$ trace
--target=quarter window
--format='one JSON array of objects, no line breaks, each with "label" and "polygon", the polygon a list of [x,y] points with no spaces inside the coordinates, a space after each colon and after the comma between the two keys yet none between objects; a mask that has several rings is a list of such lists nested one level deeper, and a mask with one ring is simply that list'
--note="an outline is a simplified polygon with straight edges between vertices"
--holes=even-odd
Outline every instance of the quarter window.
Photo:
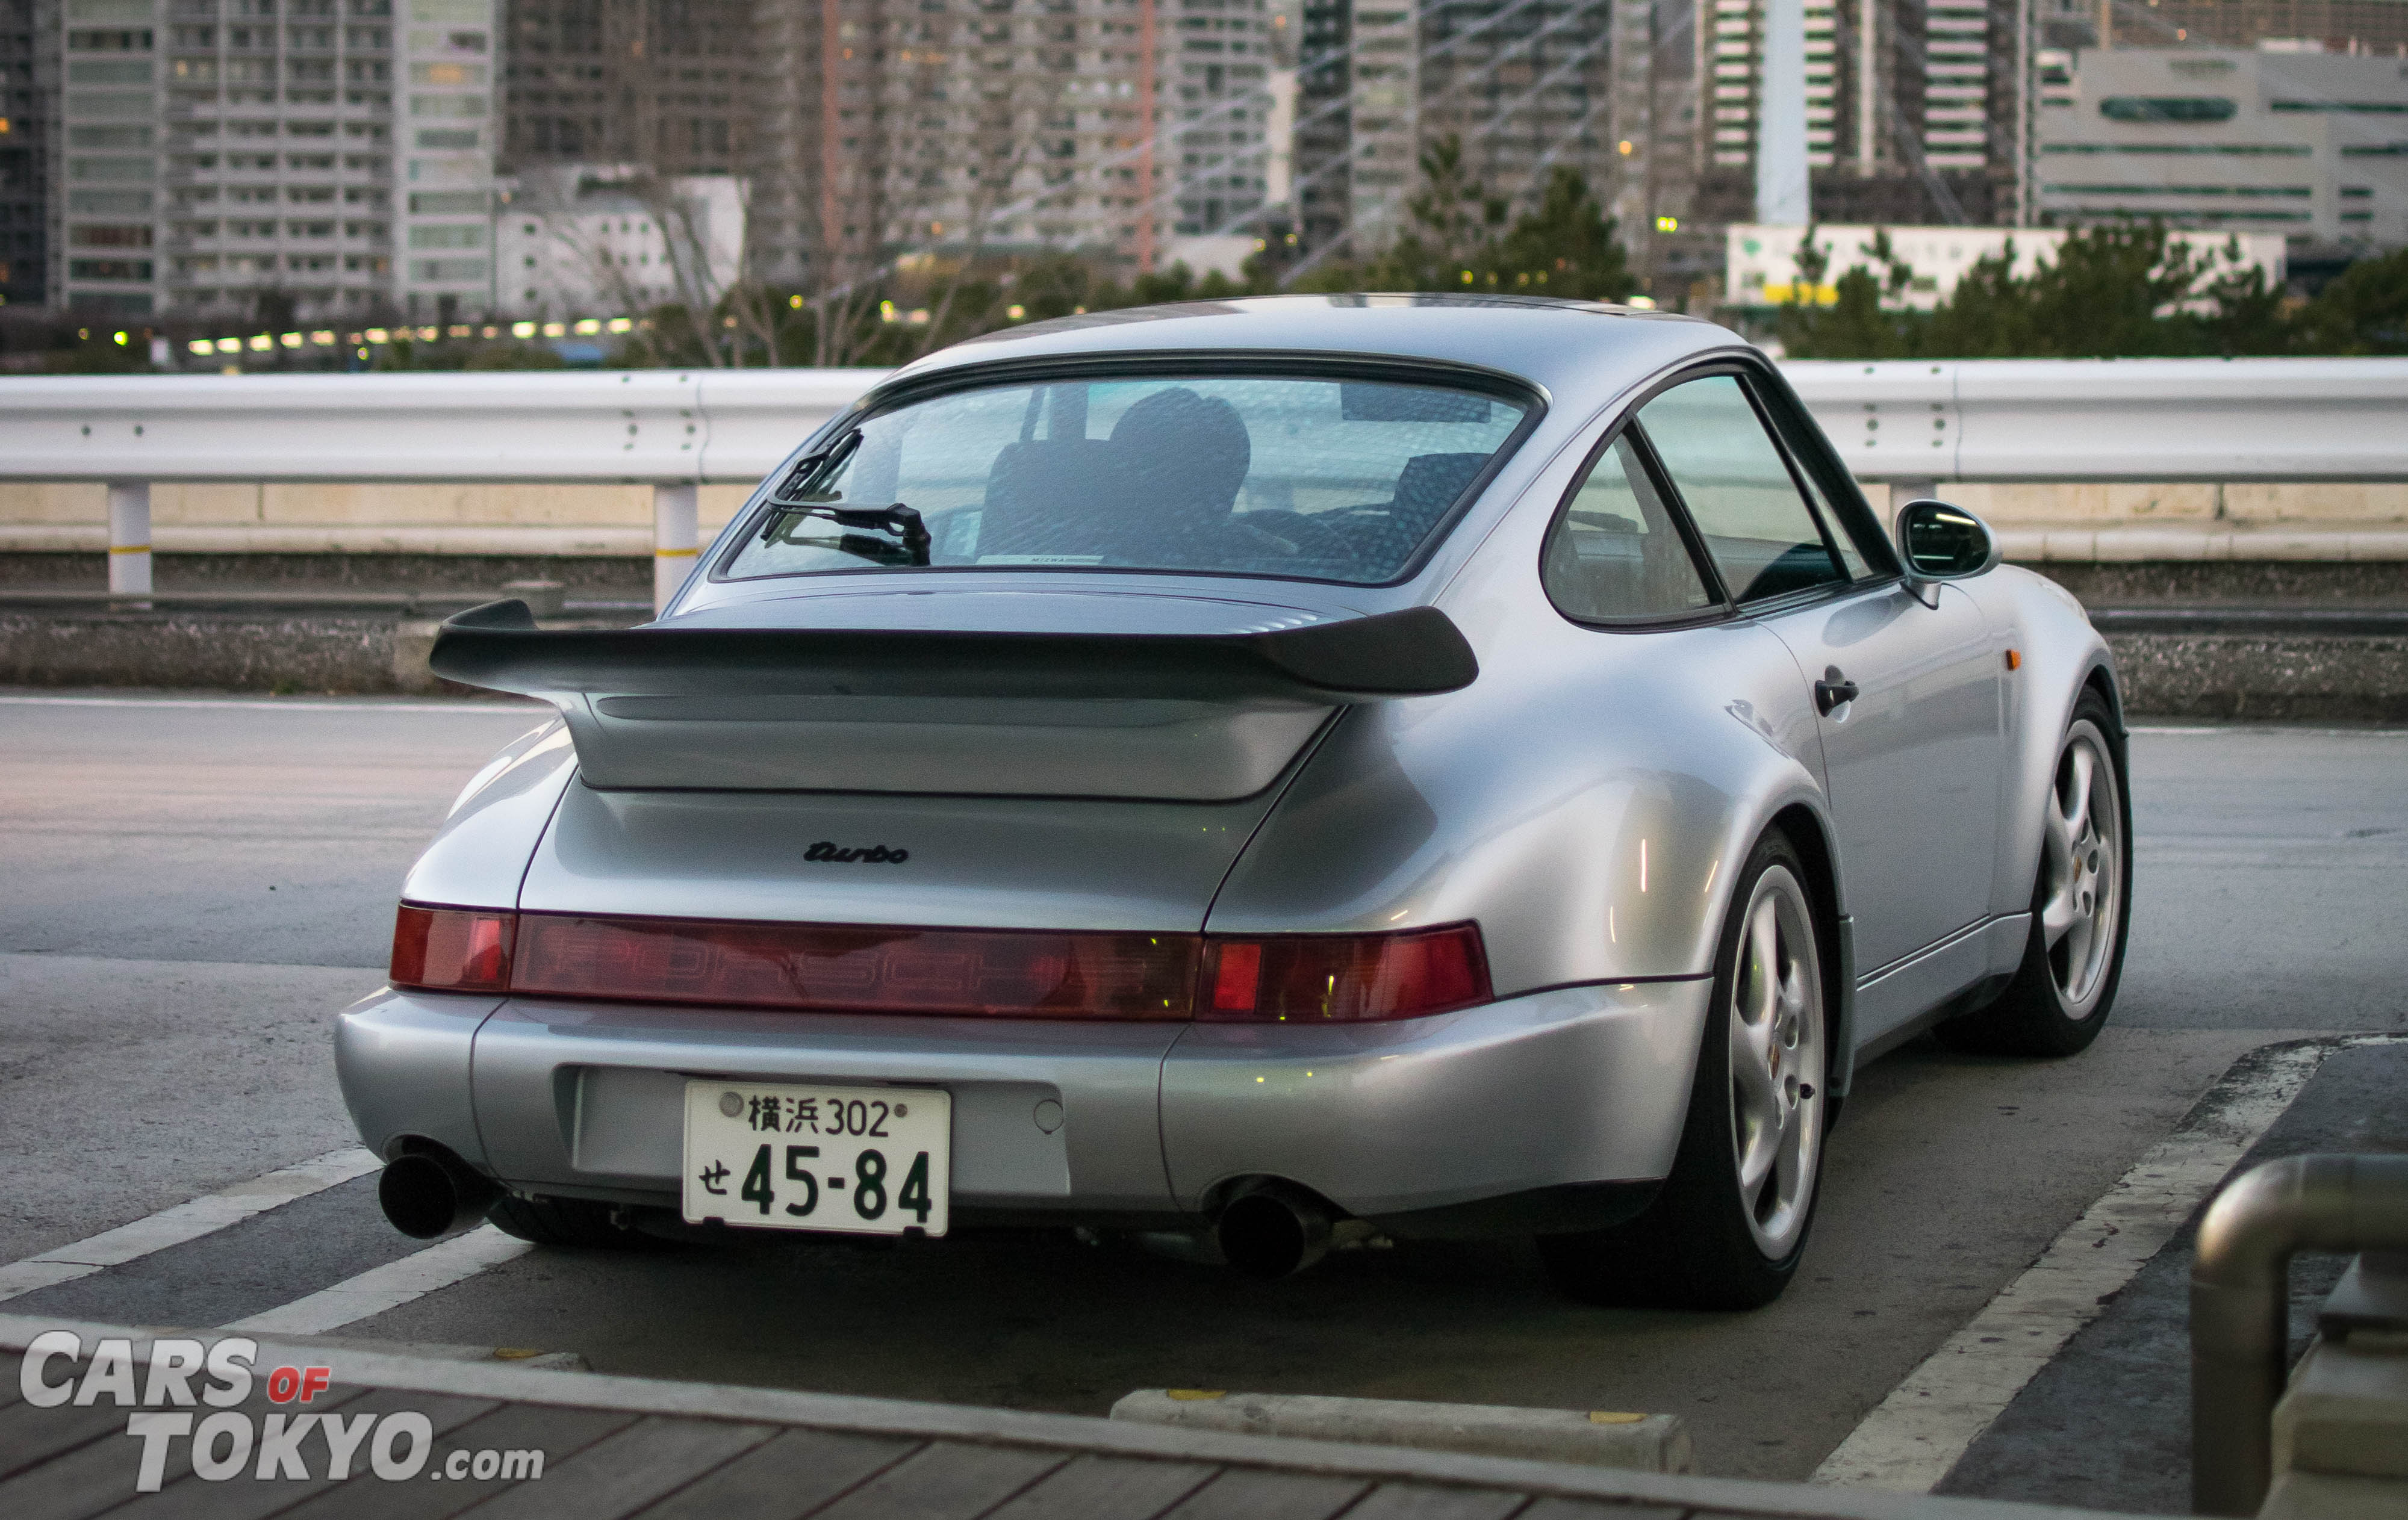
[{"label": "quarter window", "polygon": [[1744,604],[1848,579],[1780,452],[1736,377],[1725,374],[1690,381],[1665,392],[1640,409],[1639,423],[1699,531],[1725,585]]},{"label": "quarter window", "polygon": [[1627,434],[1601,452],[1550,529],[1541,559],[1542,582],[1551,600],[1567,617],[1584,621],[1676,617],[1706,609],[1713,599]]}]

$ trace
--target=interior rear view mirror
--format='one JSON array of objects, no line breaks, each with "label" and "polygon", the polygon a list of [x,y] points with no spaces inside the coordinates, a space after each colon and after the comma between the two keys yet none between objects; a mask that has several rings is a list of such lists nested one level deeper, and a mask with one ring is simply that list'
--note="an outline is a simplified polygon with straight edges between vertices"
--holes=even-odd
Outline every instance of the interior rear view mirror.
[{"label": "interior rear view mirror", "polygon": [[1968,510],[1938,500],[1924,499],[1908,502],[1896,518],[1897,539],[1911,580],[1927,581],[1962,579],[1985,573],[2000,563],[2001,551],[1996,536],[1979,518]]}]

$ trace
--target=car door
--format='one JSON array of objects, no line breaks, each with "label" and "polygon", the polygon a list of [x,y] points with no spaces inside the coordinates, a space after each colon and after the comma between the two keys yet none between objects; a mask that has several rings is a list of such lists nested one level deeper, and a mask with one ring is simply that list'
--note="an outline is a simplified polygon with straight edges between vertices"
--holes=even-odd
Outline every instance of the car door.
[{"label": "car door", "polygon": [[[1849,525],[1770,428],[1758,383],[1733,372],[1688,378],[1644,404],[1637,419],[1742,616],[1752,614],[1789,647],[1816,698],[1828,794],[1837,830],[1859,977],[1867,980],[1985,917],[1994,873],[2003,733],[2001,654],[1985,615],[1962,591],[1942,586],[1937,606],[1927,604],[1892,571],[1886,546],[1857,541],[1870,524]],[[1916,1012],[1874,1000],[1857,1036],[1870,1040]]]}]

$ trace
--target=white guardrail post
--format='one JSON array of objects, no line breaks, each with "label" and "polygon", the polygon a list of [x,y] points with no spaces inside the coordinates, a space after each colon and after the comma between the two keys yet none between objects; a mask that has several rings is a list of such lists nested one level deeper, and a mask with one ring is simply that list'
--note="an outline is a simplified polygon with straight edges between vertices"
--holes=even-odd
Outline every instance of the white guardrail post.
[{"label": "white guardrail post", "polygon": [[106,488],[109,533],[108,556],[108,589],[111,594],[147,594],[153,590],[151,543],[150,487],[148,481],[110,481]]},{"label": "white guardrail post", "polygon": [[698,549],[698,487],[692,482],[654,485],[653,610],[656,616],[665,611],[695,565]]}]

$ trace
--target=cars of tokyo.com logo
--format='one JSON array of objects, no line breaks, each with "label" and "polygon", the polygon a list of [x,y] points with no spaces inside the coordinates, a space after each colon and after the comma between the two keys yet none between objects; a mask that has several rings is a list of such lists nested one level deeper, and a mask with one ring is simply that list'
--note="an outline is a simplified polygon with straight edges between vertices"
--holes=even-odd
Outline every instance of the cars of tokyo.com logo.
[{"label": "cars of tokyo.com logo", "polygon": [[[360,1470],[385,1480],[529,1480],[541,1478],[546,1455],[541,1450],[453,1450],[431,1465],[436,1432],[427,1414],[408,1411],[374,1413],[305,1408],[331,1387],[331,1368],[283,1365],[261,1374],[255,1341],[229,1336],[206,1346],[199,1340],[155,1339],[146,1364],[137,1360],[130,1338],[97,1339],[80,1376],[69,1366],[52,1382],[52,1362],[79,1363],[86,1354],[79,1333],[53,1329],[32,1338],[20,1365],[20,1394],[35,1409],[108,1403],[130,1410],[125,1434],[141,1442],[136,1492],[159,1492],[177,1447],[183,1442],[195,1478],[221,1483],[249,1471],[255,1479],[348,1479]],[[266,1401],[279,1407],[257,1417],[240,1408],[263,1381]]]}]

